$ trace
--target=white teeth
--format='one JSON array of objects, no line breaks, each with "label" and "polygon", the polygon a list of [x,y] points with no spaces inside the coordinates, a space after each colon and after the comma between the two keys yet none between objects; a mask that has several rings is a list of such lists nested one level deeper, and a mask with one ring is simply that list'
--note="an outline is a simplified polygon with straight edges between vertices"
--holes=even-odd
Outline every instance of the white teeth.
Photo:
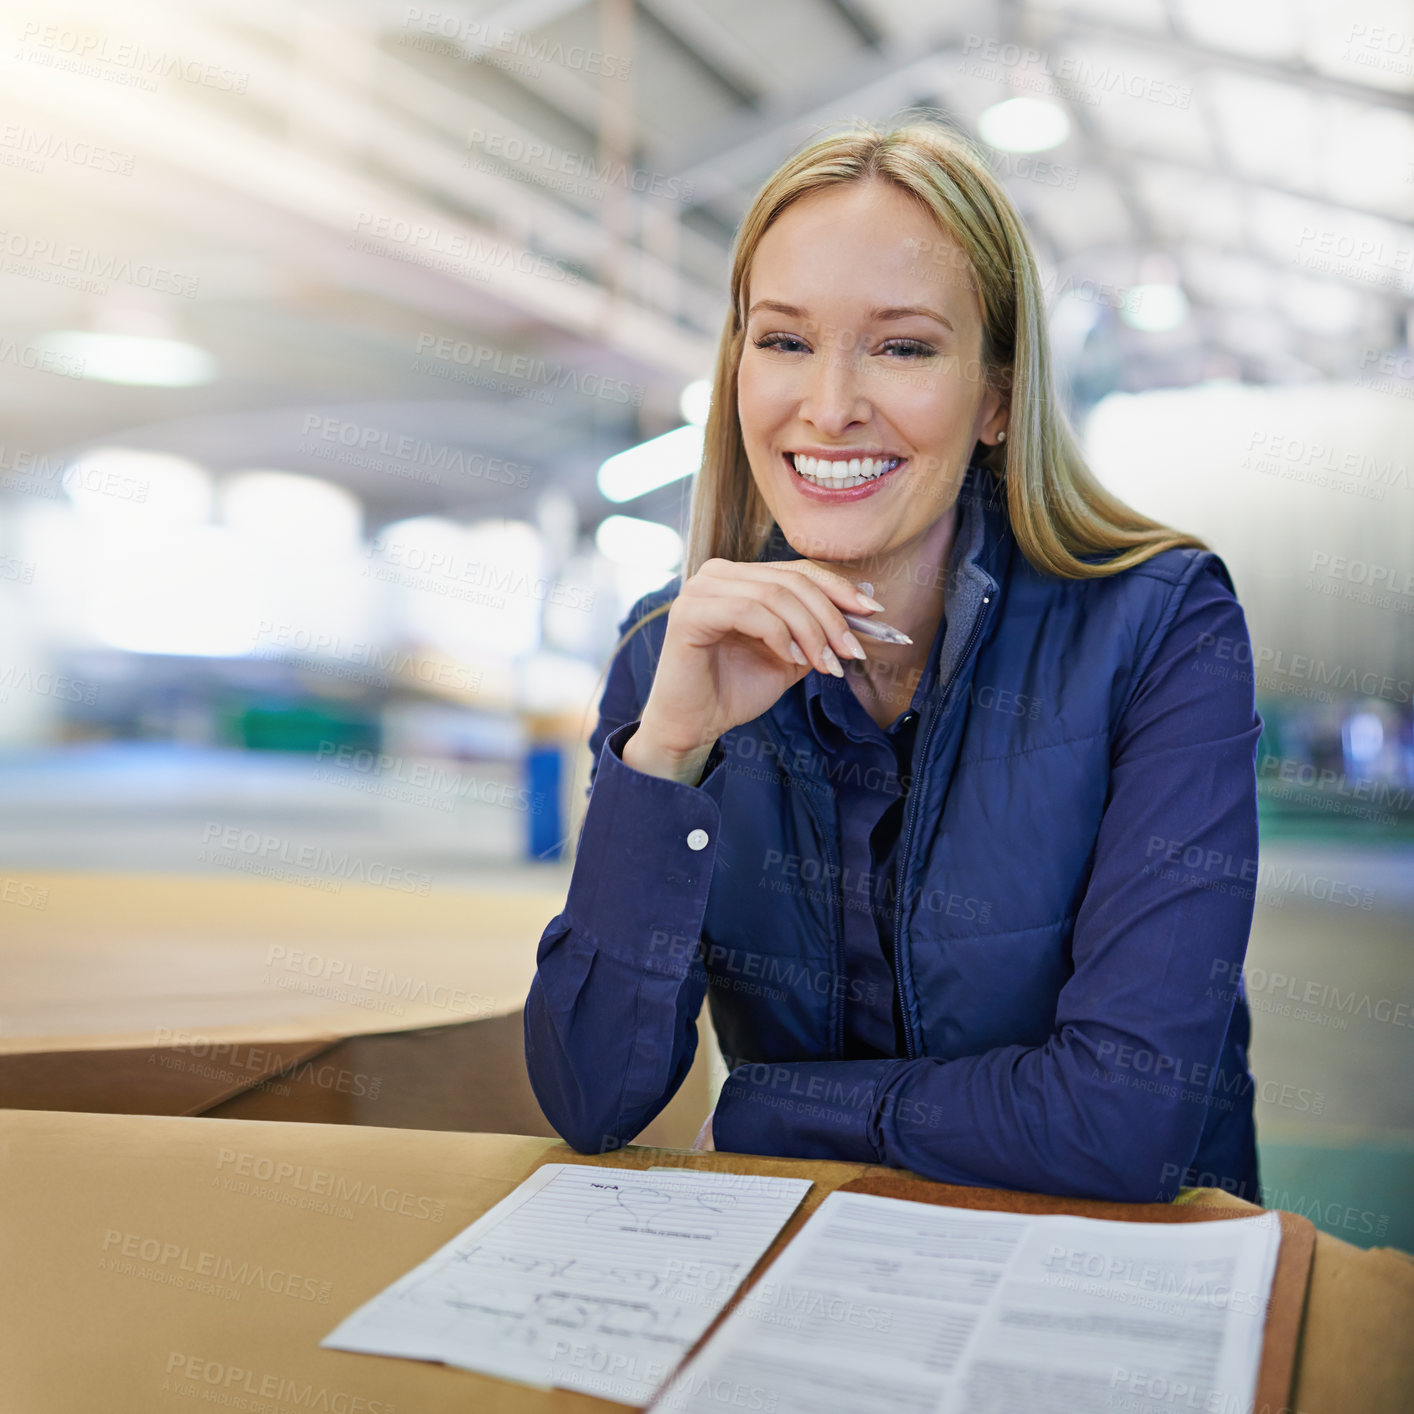
[{"label": "white teeth", "polygon": [[899,465],[902,458],[878,458],[868,457],[833,461],[796,454],[791,457],[796,470],[806,480],[829,489],[846,489],[874,479]]}]

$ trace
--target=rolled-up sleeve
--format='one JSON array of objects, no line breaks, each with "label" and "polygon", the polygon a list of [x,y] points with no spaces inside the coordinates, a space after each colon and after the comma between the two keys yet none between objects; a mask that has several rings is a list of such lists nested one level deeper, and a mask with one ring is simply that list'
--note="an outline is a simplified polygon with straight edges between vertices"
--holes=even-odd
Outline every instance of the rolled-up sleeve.
[{"label": "rolled-up sleeve", "polygon": [[[1218,563],[1210,559],[1195,578],[1121,715],[1112,745],[1108,796],[1072,936],[1073,972],[1060,990],[1053,1034],[1040,1046],[1011,1045],[959,1059],[868,1060],[739,1067],[726,1081],[713,1123],[718,1149],[880,1162],[907,1168],[942,1181],[1132,1201],[1171,1199],[1198,1143],[1212,1103],[1250,1102],[1248,1075],[1223,1075],[1219,1066],[1253,916],[1258,848],[1255,760],[1261,725],[1254,704],[1246,621]],[[1064,802],[1057,802],[1056,829],[1065,829]]]},{"label": "rolled-up sleeve", "polygon": [[537,950],[537,967],[524,1012],[525,1049],[530,1082],[542,1109],[558,1133],[581,1153],[609,1151],[631,1141],[673,1097],[691,1066],[697,1043],[696,1021],[707,985],[699,944],[717,846],[722,749],[715,744],[698,784],[691,786],[637,771],[622,760],[623,746],[638,728],[640,708],[629,663],[630,643],[613,661],[590,746],[594,755],[588,799],[564,909],[546,926]]}]

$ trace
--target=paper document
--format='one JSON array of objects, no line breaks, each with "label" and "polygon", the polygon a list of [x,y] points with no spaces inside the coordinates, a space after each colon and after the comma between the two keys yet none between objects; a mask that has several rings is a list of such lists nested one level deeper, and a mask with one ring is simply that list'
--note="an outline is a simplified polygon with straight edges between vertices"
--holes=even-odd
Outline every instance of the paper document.
[{"label": "paper document", "polygon": [[646,1404],[755,1265],[811,1186],[811,1180],[678,1169],[670,1172],[549,1163],[412,1271],[353,1313],[320,1343],[328,1348],[437,1361],[532,1385],[568,1387],[625,1403]]},{"label": "paper document", "polygon": [[1103,1410],[1123,1414],[1242,1414],[1251,1409],[1280,1231],[1276,1214],[1174,1225],[974,1211],[860,1194],[832,1193],[694,1358],[670,1378],[653,1410],[702,1412],[736,1408],[782,1414],[1061,1414]]}]

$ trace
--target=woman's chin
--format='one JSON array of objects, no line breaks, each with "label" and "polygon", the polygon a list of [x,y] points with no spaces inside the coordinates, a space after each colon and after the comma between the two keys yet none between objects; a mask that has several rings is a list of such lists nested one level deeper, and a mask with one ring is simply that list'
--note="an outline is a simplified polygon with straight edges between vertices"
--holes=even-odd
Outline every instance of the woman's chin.
[{"label": "woman's chin", "polygon": [[887,550],[894,537],[882,530],[871,534],[867,527],[842,528],[833,516],[817,516],[807,512],[803,514],[796,512],[777,517],[777,522],[786,540],[802,557],[828,564],[847,564],[864,563],[877,558]]}]

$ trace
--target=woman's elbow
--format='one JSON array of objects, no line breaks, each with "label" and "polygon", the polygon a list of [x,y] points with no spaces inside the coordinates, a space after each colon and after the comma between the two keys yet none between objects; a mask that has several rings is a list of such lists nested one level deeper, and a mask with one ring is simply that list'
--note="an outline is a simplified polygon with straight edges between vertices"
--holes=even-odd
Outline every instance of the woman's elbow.
[{"label": "woman's elbow", "polygon": [[1160,1203],[1172,1201],[1198,1141],[1202,1120],[1201,1107],[1150,1094],[1119,1095],[1110,1083],[1075,1091],[1064,1122],[1049,1126],[1048,1133],[1057,1142],[1047,1158],[1038,1154],[1042,1190],[1060,1196],[1128,1203]]},{"label": "woman's elbow", "polygon": [[527,1059],[531,1087],[542,1112],[561,1139],[581,1154],[601,1154],[622,1148],[633,1136],[618,1133],[617,1117],[604,1103],[598,1103],[575,1084],[572,1077],[537,1070],[527,1050]]},{"label": "woman's elbow", "polygon": [[533,985],[524,1010],[524,1049],[527,1075],[534,1095],[543,1114],[560,1138],[581,1154],[598,1154],[620,1148],[629,1140],[618,1135],[617,1116],[603,1098],[580,1084],[576,1069],[543,1011],[543,1000]]},{"label": "woman's elbow", "polygon": [[1156,1111],[1136,1118],[1134,1126],[1114,1151],[1113,1160],[1103,1167],[1101,1191],[1091,1195],[1110,1201],[1130,1203],[1169,1203],[1176,1197],[1198,1138],[1197,1132],[1187,1115],[1170,1111]]},{"label": "woman's elbow", "polygon": [[601,1120],[592,1115],[578,1114],[566,1114],[557,1118],[551,1117],[551,1122],[561,1139],[580,1154],[590,1155],[607,1153],[625,1147],[626,1139],[611,1132],[606,1132]]}]

